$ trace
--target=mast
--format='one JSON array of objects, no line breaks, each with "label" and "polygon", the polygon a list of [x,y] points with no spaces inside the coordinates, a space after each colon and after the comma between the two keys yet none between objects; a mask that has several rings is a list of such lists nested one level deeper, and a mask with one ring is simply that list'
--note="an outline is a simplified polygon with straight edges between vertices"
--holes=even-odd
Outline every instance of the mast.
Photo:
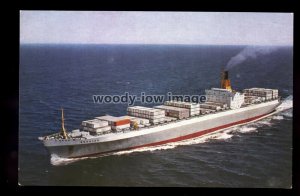
[{"label": "mast", "polygon": [[64,139],[67,139],[68,138],[66,130],[64,126],[64,115],[63,108],[61,108],[62,114],[61,125],[62,125],[60,134],[62,135]]}]

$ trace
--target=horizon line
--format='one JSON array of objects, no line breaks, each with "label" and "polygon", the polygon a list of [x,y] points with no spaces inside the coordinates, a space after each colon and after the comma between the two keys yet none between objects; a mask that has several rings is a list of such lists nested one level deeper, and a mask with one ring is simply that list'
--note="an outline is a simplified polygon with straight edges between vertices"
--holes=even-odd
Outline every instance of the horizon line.
[{"label": "horizon line", "polygon": [[273,44],[275,45],[267,44],[181,44],[183,43],[179,44],[174,43],[170,44],[154,43],[149,44],[145,43],[31,43],[27,42],[29,43],[19,43],[19,45],[167,45],[165,46],[169,45],[188,46],[227,46],[265,46],[284,47],[292,47],[295,45],[291,44]]}]

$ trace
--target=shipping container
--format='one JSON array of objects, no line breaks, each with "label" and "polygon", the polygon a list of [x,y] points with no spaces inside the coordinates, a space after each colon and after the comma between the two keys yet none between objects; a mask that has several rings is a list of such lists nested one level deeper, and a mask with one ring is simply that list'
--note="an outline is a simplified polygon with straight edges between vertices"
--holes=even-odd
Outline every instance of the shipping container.
[{"label": "shipping container", "polygon": [[156,119],[152,120],[151,118],[150,123],[154,124],[158,124],[164,122],[164,117],[162,118]]},{"label": "shipping container", "polygon": [[130,128],[130,124],[126,124],[122,125],[116,126],[111,126],[112,130],[119,130],[126,129]]},{"label": "shipping container", "polygon": [[109,126],[105,126],[107,127],[95,128],[87,128],[87,131],[92,132],[99,133],[107,131],[110,131],[111,129],[111,127]]},{"label": "shipping container", "polygon": [[177,118],[166,116],[164,117],[167,122],[174,121],[178,120],[177,119]]},{"label": "shipping container", "polygon": [[165,115],[168,116],[175,117],[180,119],[187,118],[190,116],[190,112],[189,109],[183,108],[179,108],[171,106],[162,105],[156,106],[154,107],[160,109],[165,110]]},{"label": "shipping container", "polygon": [[252,88],[250,89],[244,89],[244,92],[246,96],[252,96],[265,97],[267,101],[268,100],[274,99],[278,98],[278,89],[272,89],[256,88]]},{"label": "shipping container", "polygon": [[117,126],[126,124],[130,124],[130,120],[129,118],[125,116],[117,117],[107,115],[105,116],[95,117],[98,119],[102,120],[106,122],[110,125],[113,126]]},{"label": "shipping container", "polygon": [[117,120],[112,123],[113,126],[118,126],[128,124],[130,123],[130,119],[119,119],[121,120]]},{"label": "shipping container", "polygon": [[131,124],[135,123],[140,124],[145,124],[149,123],[149,119],[143,118],[141,118],[130,116],[130,122]]},{"label": "shipping container", "polygon": [[226,108],[227,106],[227,104],[226,103],[218,102],[205,102],[206,104],[220,106],[222,108]]},{"label": "shipping container", "polygon": [[199,107],[199,104],[195,103],[186,102],[176,101],[167,101],[163,104],[165,105],[178,107],[182,108],[186,108],[190,109]]},{"label": "shipping container", "polygon": [[81,137],[82,136],[81,132],[77,132],[79,133],[71,133],[71,137]]},{"label": "shipping container", "polygon": [[135,106],[131,107],[128,107],[127,110],[127,114],[131,116],[153,120],[161,118],[165,116],[165,112],[166,111],[157,109],[144,107],[140,106]]},{"label": "shipping container", "polygon": [[200,104],[196,103],[185,102],[175,101],[166,101],[164,104],[164,105],[169,106],[180,108],[184,108],[189,109],[189,116],[194,116],[198,114],[199,114],[200,108]]},{"label": "shipping container", "polygon": [[217,111],[221,109],[221,107],[220,106],[205,104],[200,104],[200,108],[203,109],[201,108],[213,110]]},{"label": "shipping container", "polygon": [[109,125],[113,124],[111,123],[115,121],[117,117],[112,116],[108,115],[106,115],[104,116],[96,117],[96,119],[101,119],[99,120],[107,121]]},{"label": "shipping container", "polygon": [[104,122],[98,119],[94,119],[90,120],[82,121],[82,126],[87,126],[93,128],[100,126],[106,126],[105,123],[107,122]]}]

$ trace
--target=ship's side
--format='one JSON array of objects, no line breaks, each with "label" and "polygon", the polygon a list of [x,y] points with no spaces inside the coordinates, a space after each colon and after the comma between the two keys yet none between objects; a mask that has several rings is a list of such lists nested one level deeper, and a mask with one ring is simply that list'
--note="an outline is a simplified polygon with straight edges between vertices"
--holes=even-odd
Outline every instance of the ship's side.
[{"label": "ship's side", "polygon": [[44,140],[44,145],[47,147],[51,154],[55,154],[61,157],[71,158],[89,156],[103,154],[118,151],[150,146],[162,145],[162,144],[184,140],[210,134],[232,126],[252,121],[262,117],[272,112],[279,104],[279,100],[277,99],[271,101],[250,105],[232,110],[227,110],[202,116],[195,117],[170,123],[148,128],[144,128],[137,131],[133,131],[117,133],[112,133],[85,139],[72,139],[64,141],[58,140]]}]

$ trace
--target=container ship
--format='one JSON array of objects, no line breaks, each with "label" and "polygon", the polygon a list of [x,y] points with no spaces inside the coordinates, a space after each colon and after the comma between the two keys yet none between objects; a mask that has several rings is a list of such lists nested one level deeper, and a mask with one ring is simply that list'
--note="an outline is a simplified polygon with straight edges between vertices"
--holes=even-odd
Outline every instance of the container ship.
[{"label": "container ship", "polygon": [[63,158],[75,158],[101,155],[119,151],[151,146],[156,146],[203,136],[223,130],[223,129],[257,120],[273,112],[280,103],[280,98],[278,95],[278,89],[254,88],[245,89],[241,92],[232,89],[227,71],[222,71],[221,78],[221,87],[205,90],[206,100],[204,103],[185,102],[176,100],[165,101],[163,105],[154,106],[154,108],[138,106],[127,107],[127,115],[117,117],[108,115],[96,117],[90,120],[83,121],[78,129],[67,132],[64,125],[64,114],[62,109],[62,126],[59,132],[39,138],[50,153]]}]

